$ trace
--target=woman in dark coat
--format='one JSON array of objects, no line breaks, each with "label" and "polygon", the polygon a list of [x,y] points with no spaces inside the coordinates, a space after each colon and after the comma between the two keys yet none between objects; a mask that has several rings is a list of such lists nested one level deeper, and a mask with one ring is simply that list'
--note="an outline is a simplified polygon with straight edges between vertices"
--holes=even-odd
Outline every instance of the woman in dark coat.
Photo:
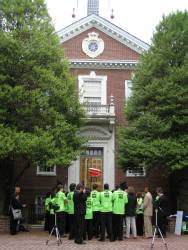
[{"label": "woman in dark coat", "polygon": [[13,214],[12,209],[21,209],[22,211],[23,207],[22,204],[20,202],[19,197],[19,193],[17,188],[16,187],[15,192],[11,199],[10,208],[10,233],[11,235],[15,235],[17,233],[18,221],[19,221],[18,219],[14,219],[14,218]]},{"label": "woman in dark coat", "polygon": [[125,211],[126,219],[126,238],[129,238],[130,236],[130,227],[134,238],[138,237],[137,236],[136,223],[135,216],[136,218],[136,213],[137,199],[135,193],[134,188],[130,186],[127,191],[128,193],[128,204],[127,202]]}]

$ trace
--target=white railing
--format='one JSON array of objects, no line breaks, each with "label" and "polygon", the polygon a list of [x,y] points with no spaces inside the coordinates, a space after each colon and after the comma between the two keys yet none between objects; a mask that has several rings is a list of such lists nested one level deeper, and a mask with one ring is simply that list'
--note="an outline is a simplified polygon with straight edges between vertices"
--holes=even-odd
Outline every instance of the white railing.
[{"label": "white railing", "polygon": [[87,115],[106,116],[115,116],[114,105],[104,105],[88,104],[86,105],[85,103],[84,107],[84,111],[85,110]]}]

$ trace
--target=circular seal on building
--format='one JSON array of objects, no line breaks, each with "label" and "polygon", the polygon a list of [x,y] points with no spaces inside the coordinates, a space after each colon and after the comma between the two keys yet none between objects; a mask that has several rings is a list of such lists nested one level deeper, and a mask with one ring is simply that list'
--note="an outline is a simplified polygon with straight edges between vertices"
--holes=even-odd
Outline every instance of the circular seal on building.
[{"label": "circular seal on building", "polygon": [[100,35],[94,32],[92,32],[88,34],[88,37],[83,40],[82,45],[82,49],[85,54],[92,58],[94,58],[101,54],[104,50],[104,42],[101,38],[97,37]]}]

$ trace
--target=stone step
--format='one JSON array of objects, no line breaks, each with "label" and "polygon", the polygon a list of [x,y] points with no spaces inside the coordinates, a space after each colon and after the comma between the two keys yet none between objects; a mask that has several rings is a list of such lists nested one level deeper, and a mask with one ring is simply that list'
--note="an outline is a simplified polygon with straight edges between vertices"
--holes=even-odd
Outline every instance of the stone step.
[{"label": "stone step", "polygon": [[43,229],[44,227],[44,225],[42,224],[31,224],[29,225],[30,229]]}]

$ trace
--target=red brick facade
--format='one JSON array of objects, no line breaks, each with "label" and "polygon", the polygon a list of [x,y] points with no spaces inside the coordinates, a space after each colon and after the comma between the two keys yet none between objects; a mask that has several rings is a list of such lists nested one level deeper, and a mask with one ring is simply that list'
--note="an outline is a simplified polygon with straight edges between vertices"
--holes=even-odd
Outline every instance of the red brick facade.
[{"label": "red brick facade", "polygon": [[[67,169],[62,167],[57,168],[56,173],[58,174],[55,176],[51,176],[37,175],[37,168],[35,167],[31,167],[27,169],[26,169],[19,182],[23,192],[22,193],[21,197],[23,202],[27,204],[31,204],[34,203],[36,195],[40,195],[45,196],[47,192],[52,191],[50,190],[58,184],[56,183],[62,181],[63,185],[67,183],[67,179],[68,177],[67,173]],[[21,166],[16,170],[21,170]]]},{"label": "red brick facade", "polygon": [[[108,76],[107,77],[107,103],[110,103],[110,96],[113,95],[114,97],[116,120],[118,123],[122,123],[124,120],[123,116],[123,112],[125,101],[125,80],[127,80],[131,78],[131,71],[129,70],[123,70],[101,69],[97,69],[95,70],[94,70],[97,76],[104,75]],[[79,75],[89,75],[92,70],[93,72],[93,69],[73,69],[71,70],[74,76]]]},{"label": "red brick facade", "polygon": [[95,32],[99,34],[99,38],[102,38],[104,42],[105,46],[104,52],[95,59],[100,60],[116,60],[114,59],[123,60],[138,60],[139,58],[139,54],[123,44],[107,35],[99,30],[95,28],[92,28],[71,39],[67,41],[62,44],[65,54],[65,56],[69,59],[90,59],[90,57],[85,54],[82,50],[82,42],[84,38],[88,37],[88,33]]},{"label": "red brick facade", "polygon": [[[64,50],[65,56],[69,59],[91,59],[82,50],[82,43],[83,39],[87,37],[89,32],[95,32],[99,34],[99,38],[103,39],[105,46],[103,53],[95,58],[97,60],[139,60],[140,55],[125,45],[107,35],[96,28],[92,28],[86,31],[85,31],[77,36],[70,39],[62,44]],[[89,75],[91,71],[95,71],[97,76],[103,75],[107,76],[107,103],[110,103],[109,97],[112,95],[114,96],[115,111],[116,117],[116,135],[117,133],[117,127],[121,124],[125,124],[124,113],[123,114],[125,103],[125,80],[131,79],[132,70],[124,69],[93,69],[92,67],[88,69],[81,68],[71,69],[72,74],[77,78],[78,75]],[[153,191],[158,185],[167,186],[166,179],[160,176],[162,175],[155,170],[154,170],[146,174],[146,177],[126,177],[126,174],[118,167],[116,162],[115,171],[115,184],[118,184],[122,182],[126,181],[128,185],[133,185],[137,191],[143,190],[145,186],[149,186]],[[116,150],[117,148],[118,142],[116,137]]]}]

